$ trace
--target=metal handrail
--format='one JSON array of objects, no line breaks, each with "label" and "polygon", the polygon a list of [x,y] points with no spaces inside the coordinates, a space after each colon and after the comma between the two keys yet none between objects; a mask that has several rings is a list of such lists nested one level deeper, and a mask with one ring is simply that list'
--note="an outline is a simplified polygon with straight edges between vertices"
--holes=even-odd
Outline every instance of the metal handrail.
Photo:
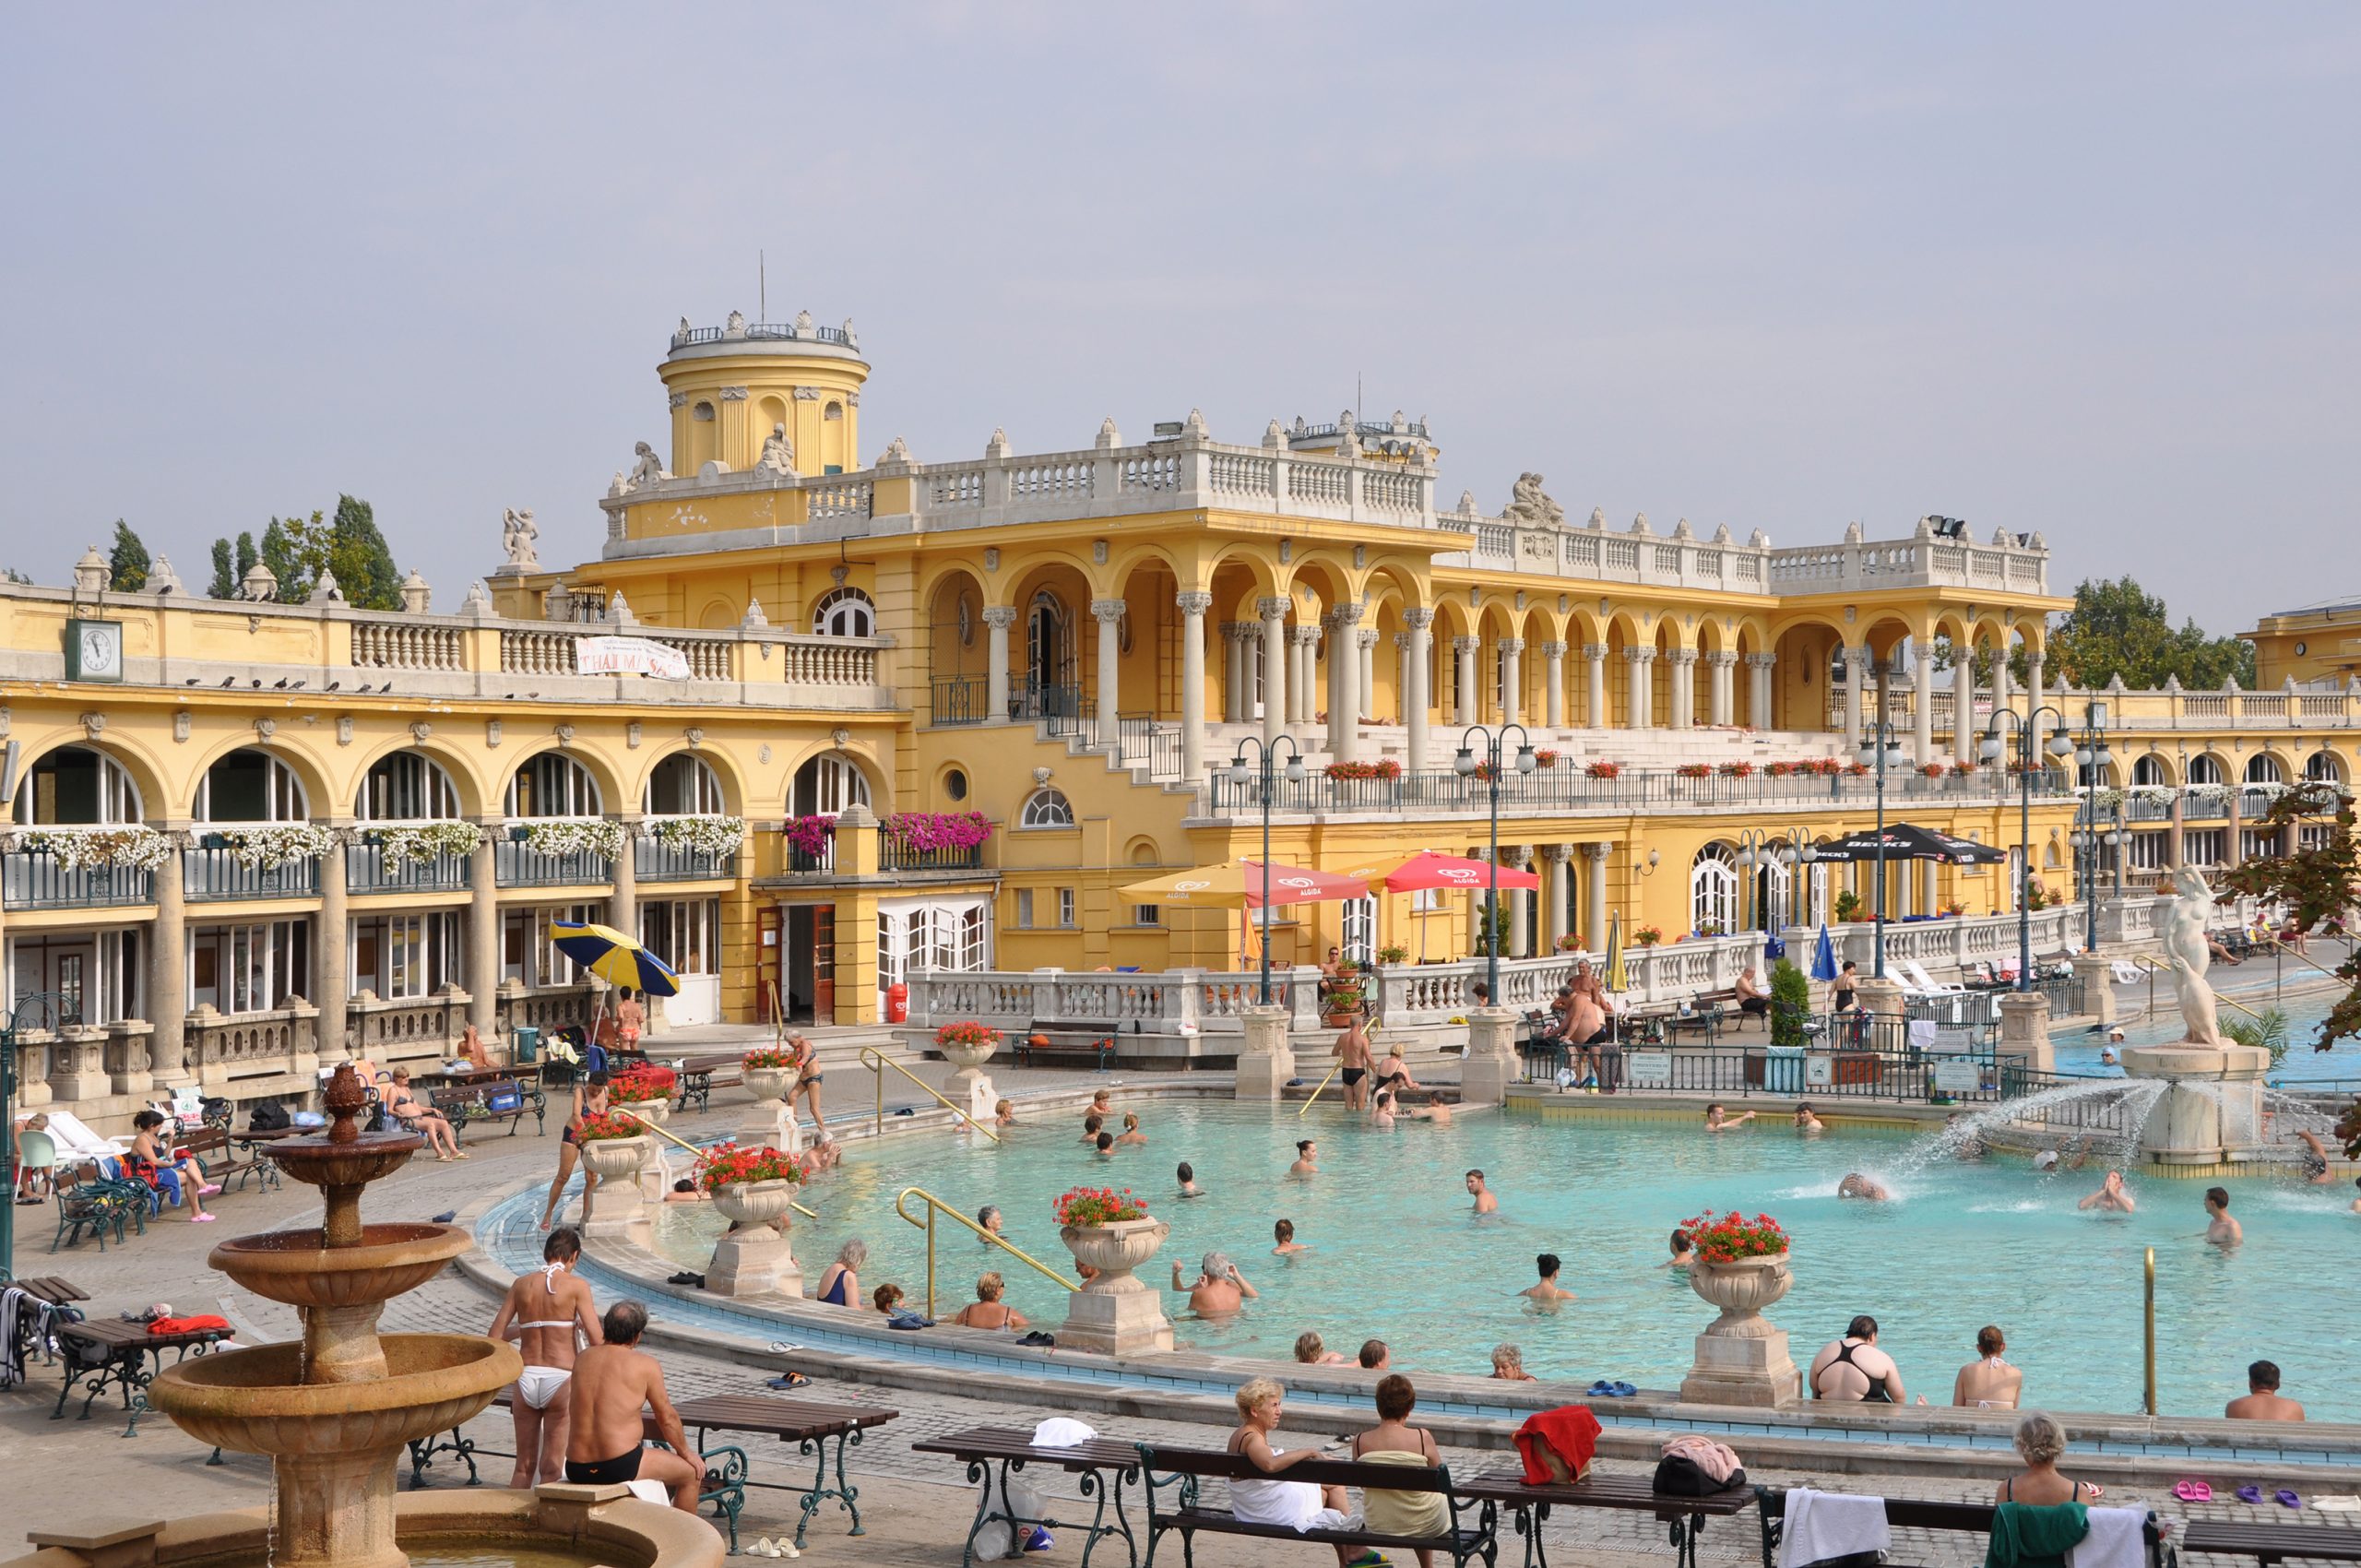
[{"label": "metal handrail", "polygon": [[1321,1093],[1342,1068],[1342,1064],[1341,1061],[1330,1069],[1298,1112],[1299,1119],[1301,1119],[1319,1097]]},{"label": "metal handrail", "polygon": [[[2146,954],[2134,955],[2131,962],[2150,968],[2153,972],[2167,974],[2174,972],[2175,966],[2165,963]],[[2234,1007],[2260,1022],[2261,1015],[2252,1008],[2217,991],[2214,994],[2215,1001]]]},{"label": "metal handrail", "polygon": [[1001,1141],[996,1133],[986,1127],[939,1092],[923,1083],[898,1063],[888,1061],[872,1047],[863,1046],[860,1051],[860,1060],[876,1073],[877,1098],[874,1130],[881,1135],[884,1111],[884,1070],[891,1068],[962,1120],[997,1144]]},{"label": "metal handrail", "polygon": [[[699,1159],[703,1158],[704,1151],[625,1104],[615,1106],[614,1110],[629,1115],[650,1131],[669,1140]],[[816,1220],[820,1218],[815,1212],[790,1199],[790,1206],[807,1218]]]},{"label": "metal handrail", "polygon": [[[933,1219],[937,1212],[946,1214],[987,1242],[1005,1250],[1042,1275],[1071,1291],[1079,1290],[1079,1286],[1014,1245],[968,1218],[967,1215],[921,1187],[911,1186],[903,1190],[896,1198],[896,1212],[906,1221],[925,1230],[927,1241],[926,1288],[926,1316],[935,1316],[935,1243]],[[904,1205],[914,1194],[927,1205],[927,1218],[922,1220],[909,1214]]]},{"label": "metal handrail", "polygon": [[2283,955],[2296,957],[2298,962],[2312,968],[2332,979],[2343,979],[2336,972],[2288,946],[2274,934],[2263,938],[2270,945]]}]

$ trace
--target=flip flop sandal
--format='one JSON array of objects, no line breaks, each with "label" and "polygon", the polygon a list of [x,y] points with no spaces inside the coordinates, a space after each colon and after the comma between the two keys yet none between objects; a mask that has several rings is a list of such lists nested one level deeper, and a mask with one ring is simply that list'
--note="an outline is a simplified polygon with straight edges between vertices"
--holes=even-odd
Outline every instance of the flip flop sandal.
[{"label": "flip flop sandal", "polygon": [[2175,1496],[2184,1503],[2212,1502],[2213,1493],[2209,1483],[2201,1480],[2185,1479],[2177,1483],[2172,1490]]},{"label": "flip flop sandal", "polygon": [[2235,1496],[2237,1501],[2249,1504],[2259,1504],[2262,1500],[2261,1488],[2254,1485],[2246,1485],[2236,1489]]},{"label": "flip flop sandal", "polygon": [[1635,1386],[1627,1382],[1618,1380],[1611,1384],[1610,1392],[1613,1396],[1625,1398],[1635,1397],[1638,1391]]},{"label": "flip flop sandal", "polygon": [[804,1348],[798,1343],[781,1340],[776,1340],[769,1343],[768,1348],[775,1354],[790,1354],[801,1350]]},{"label": "flip flop sandal", "polygon": [[1614,1397],[1614,1385],[1610,1381],[1602,1379],[1595,1382],[1585,1391],[1586,1396],[1592,1397]]},{"label": "flip flop sandal", "polygon": [[782,1391],[808,1387],[812,1380],[804,1374],[789,1372],[779,1377],[765,1380],[765,1385]]},{"label": "flip flop sandal", "polygon": [[2274,1500],[2285,1507],[2292,1509],[2300,1509],[2302,1505],[2302,1499],[2294,1490],[2283,1489],[2274,1492]]}]

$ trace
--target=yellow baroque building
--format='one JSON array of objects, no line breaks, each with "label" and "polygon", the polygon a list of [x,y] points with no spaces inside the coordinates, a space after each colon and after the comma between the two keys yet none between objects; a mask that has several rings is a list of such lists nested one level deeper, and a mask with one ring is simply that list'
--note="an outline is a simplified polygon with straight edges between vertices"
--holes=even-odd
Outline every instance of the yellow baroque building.
[{"label": "yellow baroque building", "polygon": [[[1163,872],[1261,855],[1333,871],[1382,871],[1423,849],[1488,853],[1495,818],[1489,736],[1502,733],[1496,842],[1544,885],[1512,900],[1505,951],[1535,964],[1621,931],[1704,943],[1722,975],[1767,932],[1841,919],[1870,879],[1791,852],[1872,824],[1880,791],[1856,750],[1883,724],[1885,814],[2025,855],[2050,896],[2135,896],[2166,860],[2234,861],[2272,781],[2351,769],[2361,696],[2315,682],[2270,694],[2060,693],[2044,683],[2045,621],[2057,610],[2044,541],[1927,518],[1903,538],[1777,546],[1761,534],[1567,517],[1533,473],[1494,511],[1437,495],[1439,450],[1420,421],[1273,422],[1252,444],[1219,443],[1194,412],[1130,442],[1110,421],[1074,449],[1019,456],[996,430],[972,458],[920,462],[897,437],[860,467],[858,416],[870,369],[852,329],[732,317],[720,328],[680,327],[660,367],[671,420],[669,457],[645,442],[608,488],[597,555],[544,566],[529,522],[504,530],[507,558],[444,613],[414,576],[401,613],[277,602],[266,571],[233,602],[191,594],[162,561],[147,591],[114,594],[95,549],[67,588],[0,588],[0,726],[10,820],[0,940],[18,1018],[23,1098],[111,1120],[167,1091],[292,1098],[345,1051],[434,1058],[459,1032],[580,1021],[588,990],[545,937],[550,918],[588,916],[635,931],[685,976],[664,1020],[878,1025],[908,988],[1000,976],[1000,1012],[1037,970],[1187,975],[1187,1007],[1228,1005],[1258,956],[1235,912],[1140,906],[1121,889]],[[1270,938],[1277,963],[1308,961],[1327,946],[1462,959],[1477,936],[1470,897],[1426,893],[1284,910]],[[1928,863],[1891,868],[1891,918],[1991,917],[2014,910],[2013,876]],[[2029,680],[1962,695],[1945,651],[2022,649]],[[2111,756],[2079,772],[2050,757],[2061,724],[2088,742],[2097,723]],[[2022,774],[1985,755],[1996,722],[2014,757],[2026,729],[2044,767]],[[2049,909],[2043,951],[2080,944]]]}]

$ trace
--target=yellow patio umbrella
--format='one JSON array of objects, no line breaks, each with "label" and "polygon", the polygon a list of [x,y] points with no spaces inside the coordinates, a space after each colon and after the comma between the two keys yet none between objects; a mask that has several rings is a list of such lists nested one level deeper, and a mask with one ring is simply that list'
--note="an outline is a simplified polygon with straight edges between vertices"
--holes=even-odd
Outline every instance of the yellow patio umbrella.
[{"label": "yellow patio umbrella", "polygon": [[1619,911],[1612,916],[1605,954],[1601,983],[1604,989],[1611,992],[1622,992],[1629,988],[1629,980],[1619,927]]},{"label": "yellow patio umbrella", "polygon": [[[1267,886],[1269,907],[1367,897],[1367,879],[1282,864],[1240,860],[1177,873],[1124,886],[1121,895],[1133,903],[1265,910],[1264,895]],[[1266,910],[1263,941],[1268,946]]]}]

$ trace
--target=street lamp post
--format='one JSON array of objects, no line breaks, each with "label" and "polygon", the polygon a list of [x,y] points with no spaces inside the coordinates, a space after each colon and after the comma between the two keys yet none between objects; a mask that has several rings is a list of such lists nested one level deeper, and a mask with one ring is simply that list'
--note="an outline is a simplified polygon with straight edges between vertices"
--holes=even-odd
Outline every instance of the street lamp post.
[{"label": "street lamp post", "polygon": [[1899,766],[1904,758],[1891,722],[1880,714],[1871,724],[1857,754],[1858,762],[1874,767],[1876,807],[1876,851],[1874,859],[1873,890],[1874,977],[1882,980],[1885,976],[1885,952],[1883,941],[1886,904],[1886,858],[1883,846],[1886,776],[1889,766]]},{"label": "street lamp post", "polygon": [[2098,721],[2095,703],[2085,707],[2083,725],[2073,753],[2082,790],[2082,837],[2087,847],[2087,863],[2083,867],[2086,912],[2085,952],[2095,952],[2098,946],[2096,897],[2098,858],[2104,840],[2099,822],[2096,796],[2102,776],[2114,761]]},{"label": "street lamp post", "polygon": [[[1802,875],[1804,868],[1818,859],[1818,850],[1802,829],[1776,830],[1757,828],[1743,830],[1737,837],[1737,865],[1747,874],[1750,902],[1755,906],[1754,926],[1769,936],[1775,936],[1774,922],[1777,918],[1767,898],[1757,898],[1753,892],[1753,873],[1758,866],[1766,868],[1774,861],[1788,868],[1791,878]],[[1791,880],[1790,897],[1795,890]]]},{"label": "street lamp post", "polygon": [[2020,876],[2016,895],[2019,914],[2020,958],[2016,988],[2020,992],[2031,990],[2029,885],[2032,874],[2030,834],[2030,795],[2035,756],[2034,735],[2042,715],[2048,714],[2056,722],[2047,747],[2051,756],[2063,760],[2076,751],[2064,713],[2046,705],[2024,713],[2014,708],[1996,709],[1978,750],[1986,762],[1999,761],[2004,751],[2003,734],[2012,730],[2018,742],[2021,791]]},{"label": "street lamp post", "polygon": [[1262,874],[1263,878],[1260,1006],[1272,1005],[1270,935],[1271,912],[1271,822],[1275,787],[1274,771],[1279,756],[1278,746],[1286,746],[1283,778],[1290,784],[1300,784],[1308,778],[1299,748],[1291,735],[1281,734],[1274,742],[1251,735],[1243,738],[1228,771],[1232,786],[1243,788],[1254,775],[1250,769],[1247,747],[1252,746],[1258,752],[1262,825]]},{"label": "street lamp post", "polygon": [[1532,774],[1539,765],[1528,734],[1521,724],[1506,724],[1491,730],[1473,725],[1464,733],[1453,762],[1453,771],[1464,778],[1476,774],[1479,765],[1468,740],[1477,737],[1486,749],[1485,766],[1489,806],[1489,879],[1485,913],[1488,1005],[1497,1007],[1501,1004],[1498,972],[1501,934],[1499,926],[1498,835],[1503,746],[1509,731],[1515,731],[1519,742],[1513,765],[1521,774]]}]

